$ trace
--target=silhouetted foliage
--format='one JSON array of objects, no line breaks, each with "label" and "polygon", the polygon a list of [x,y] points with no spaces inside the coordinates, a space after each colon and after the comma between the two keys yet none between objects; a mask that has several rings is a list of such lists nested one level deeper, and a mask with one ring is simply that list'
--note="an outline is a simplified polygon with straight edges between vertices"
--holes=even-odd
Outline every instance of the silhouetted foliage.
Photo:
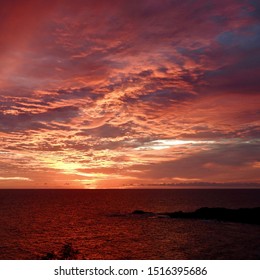
[{"label": "silhouetted foliage", "polygon": [[79,251],[74,249],[71,243],[67,243],[66,245],[65,243],[59,254],[60,258],[60,259],[65,260],[76,259],[78,254],[79,254]]},{"label": "silhouetted foliage", "polygon": [[58,253],[53,252],[48,252],[44,255],[40,257],[40,259],[45,260],[76,260],[78,257],[79,251],[74,249],[71,243],[67,243],[63,245],[63,246]]}]

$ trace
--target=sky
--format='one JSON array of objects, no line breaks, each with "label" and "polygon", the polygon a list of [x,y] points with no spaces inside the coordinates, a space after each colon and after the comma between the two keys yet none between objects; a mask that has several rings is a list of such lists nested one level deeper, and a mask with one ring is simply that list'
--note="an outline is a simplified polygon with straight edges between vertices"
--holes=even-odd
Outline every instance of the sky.
[{"label": "sky", "polygon": [[147,184],[181,184],[207,182],[227,184],[231,182],[260,183],[259,120],[260,116],[260,5],[258,0],[179,1],[175,0],[92,0],[1,0],[0,19],[0,188],[113,188],[136,187]]}]

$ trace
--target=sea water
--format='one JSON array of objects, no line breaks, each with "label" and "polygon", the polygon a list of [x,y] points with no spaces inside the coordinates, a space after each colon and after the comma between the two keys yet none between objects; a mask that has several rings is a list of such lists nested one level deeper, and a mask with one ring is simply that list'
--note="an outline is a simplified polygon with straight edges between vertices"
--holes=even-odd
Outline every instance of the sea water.
[{"label": "sea water", "polygon": [[200,259],[260,259],[260,226],[244,224],[214,221],[164,218],[130,214],[137,209],[158,213],[180,211],[193,211],[201,207],[222,207],[231,208],[260,207],[260,190],[175,190],[170,190],[0,190],[0,259],[39,259],[48,252],[58,252],[64,244],[70,243],[78,252],[78,259]]}]

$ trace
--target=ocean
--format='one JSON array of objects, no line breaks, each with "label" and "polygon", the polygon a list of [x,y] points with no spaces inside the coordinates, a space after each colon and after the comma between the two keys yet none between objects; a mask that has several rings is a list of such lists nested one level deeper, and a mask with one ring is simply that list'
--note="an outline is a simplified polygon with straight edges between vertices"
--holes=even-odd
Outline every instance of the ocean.
[{"label": "ocean", "polygon": [[163,217],[154,217],[130,214],[137,209],[158,213],[180,211],[193,211],[201,207],[222,207],[231,208],[260,207],[260,190],[244,190],[240,189],[218,190],[175,190],[171,189],[163,190],[149,190],[0,190],[0,259],[38,259],[50,252],[58,252],[64,244],[70,243],[78,251],[77,259],[123,259],[166,260],[175,259],[190,260],[203,259],[260,259],[260,226],[245,224],[204,220],[174,219]]}]

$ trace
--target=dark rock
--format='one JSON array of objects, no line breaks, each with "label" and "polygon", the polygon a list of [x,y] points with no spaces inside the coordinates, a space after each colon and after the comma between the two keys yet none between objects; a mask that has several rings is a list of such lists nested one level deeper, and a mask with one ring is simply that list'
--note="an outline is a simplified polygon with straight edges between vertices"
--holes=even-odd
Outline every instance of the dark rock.
[{"label": "dark rock", "polygon": [[193,212],[185,212],[181,211],[166,213],[156,213],[148,212],[141,210],[136,210],[131,213],[137,215],[149,216],[166,217],[178,219],[193,219],[210,220],[214,220],[226,222],[244,223],[249,224],[253,224],[260,225],[260,207],[253,208],[249,208],[231,209],[218,207],[214,208],[203,207],[198,209]]},{"label": "dark rock", "polygon": [[133,214],[140,215],[147,214],[150,212],[146,212],[142,210],[135,210],[131,213]]},{"label": "dark rock", "polygon": [[131,214],[133,215],[145,217],[152,217],[158,215],[152,212],[148,212],[141,210],[134,210]]},{"label": "dark rock", "polygon": [[214,208],[202,207],[204,208],[200,208],[193,212],[182,212],[182,211],[170,213],[163,213],[171,218],[194,219],[212,220],[215,220],[227,222],[233,222],[240,223],[255,224],[260,225],[260,207],[254,208],[226,209],[228,208]]}]

